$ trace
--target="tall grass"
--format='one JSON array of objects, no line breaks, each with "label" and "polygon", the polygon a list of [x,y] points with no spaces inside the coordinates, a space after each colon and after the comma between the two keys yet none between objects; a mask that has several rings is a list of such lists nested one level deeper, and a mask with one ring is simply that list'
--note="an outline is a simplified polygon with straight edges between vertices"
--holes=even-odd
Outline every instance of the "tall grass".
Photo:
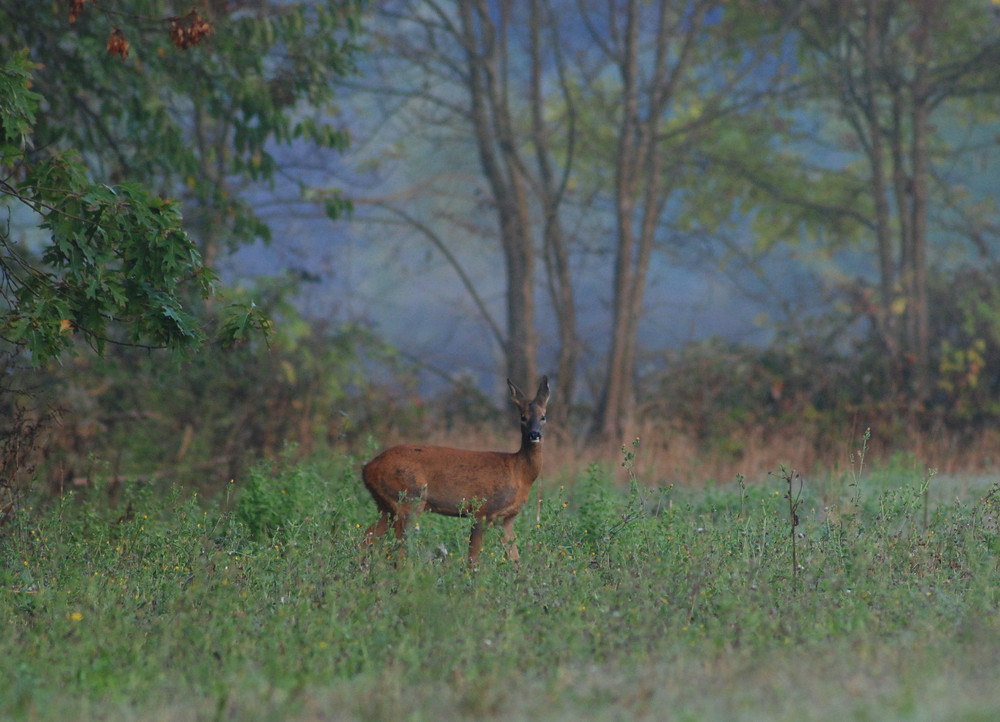
[{"label": "tall grass", "polygon": [[358,479],[356,459],[342,458],[310,463],[283,461],[256,467],[244,484],[227,484],[211,499],[132,484],[114,510],[71,495],[43,509],[23,508],[5,528],[0,556],[0,693],[4,716],[14,719],[290,719],[445,720],[471,717],[513,719],[698,719],[983,718],[1000,707],[995,671],[1000,657],[997,512],[1000,486],[960,500],[943,490],[929,495],[930,476],[914,467],[864,468],[844,477],[792,480],[778,475],[702,489],[649,488],[635,475],[636,446],[625,450],[628,489],[611,485],[611,470],[593,466],[575,483],[546,486],[540,517],[527,508],[516,524],[523,561],[519,568],[503,559],[498,529],[489,534],[477,573],[464,563],[469,523],[425,514],[401,550],[390,541],[363,552],[355,547],[376,511]]}]

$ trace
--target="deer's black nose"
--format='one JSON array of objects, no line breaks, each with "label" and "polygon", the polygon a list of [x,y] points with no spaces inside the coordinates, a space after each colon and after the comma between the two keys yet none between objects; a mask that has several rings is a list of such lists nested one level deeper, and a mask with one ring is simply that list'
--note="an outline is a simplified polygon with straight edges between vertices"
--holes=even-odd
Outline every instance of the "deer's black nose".
[{"label": "deer's black nose", "polygon": [[540,431],[530,431],[528,434],[528,438],[530,442],[536,443],[541,441],[542,435]]}]

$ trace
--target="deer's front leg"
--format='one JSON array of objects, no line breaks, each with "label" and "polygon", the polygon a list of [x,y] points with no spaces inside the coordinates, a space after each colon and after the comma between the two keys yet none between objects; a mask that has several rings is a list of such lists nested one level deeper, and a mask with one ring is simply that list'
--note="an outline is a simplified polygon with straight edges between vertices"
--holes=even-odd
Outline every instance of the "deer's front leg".
[{"label": "deer's front leg", "polygon": [[484,532],[488,522],[482,518],[476,518],[471,531],[468,559],[470,566],[475,567],[482,547]]},{"label": "deer's front leg", "polygon": [[515,541],[515,537],[513,527],[516,516],[510,516],[503,521],[504,536],[503,541],[506,548],[506,552],[509,559],[516,564],[520,563],[519,553]]},{"label": "deer's front leg", "polygon": [[374,542],[375,538],[379,537],[388,530],[390,523],[389,514],[385,512],[380,512],[378,519],[366,529],[364,537],[360,546],[369,546]]}]

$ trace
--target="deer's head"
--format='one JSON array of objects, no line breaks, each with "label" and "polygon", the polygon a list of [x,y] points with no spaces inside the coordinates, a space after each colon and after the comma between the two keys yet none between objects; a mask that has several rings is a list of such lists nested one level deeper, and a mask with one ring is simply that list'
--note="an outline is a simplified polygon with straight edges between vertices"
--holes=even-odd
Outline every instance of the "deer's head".
[{"label": "deer's head", "polygon": [[534,399],[528,399],[520,389],[508,379],[507,382],[511,393],[511,397],[520,412],[520,420],[522,436],[522,440],[531,444],[539,444],[542,439],[542,432],[545,422],[545,411],[547,402],[549,398],[549,389],[547,376],[543,376]]}]

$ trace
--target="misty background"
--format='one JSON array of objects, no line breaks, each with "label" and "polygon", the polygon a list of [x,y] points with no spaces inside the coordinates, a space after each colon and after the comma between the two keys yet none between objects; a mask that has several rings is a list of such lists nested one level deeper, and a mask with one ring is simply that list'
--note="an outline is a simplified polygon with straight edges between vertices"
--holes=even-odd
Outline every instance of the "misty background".
[{"label": "misty background", "polygon": [[[548,373],[554,392],[550,418],[568,446],[611,452],[641,433],[687,474],[704,458],[720,459],[726,473],[752,461],[759,469],[793,453],[808,463],[843,457],[843,444],[874,425],[885,447],[931,448],[957,463],[984,464],[1000,412],[1000,295],[995,282],[1000,235],[996,197],[1000,119],[1000,28],[993,3],[779,0],[751,3],[700,0],[610,3],[583,0],[210,3],[178,19],[171,4],[150,0],[135,14],[85,4],[67,12],[0,0],[2,49],[24,62],[21,91],[39,96],[36,118],[13,114],[29,143],[9,143],[3,201],[12,208],[3,235],[3,350],[12,408],[66,410],[50,445],[61,484],[108,454],[115,468],[222,466],[232,479],[253,459],[294,444],[305,454],[331,443],[353,449],[395,437],[507,430],[505,377],[526,388]],[[165,208],[183,211],[183,237],[170,225],[171,239],[196,251],[159,279],[107,279],[128,267],[120,259],[154,254]],[[36,202],[31,170],[72,153],[85,188]],[[127,183],[148,189],[151,212],[129,227],[120,200]],[[135,290],[143,304],[111,308],[121,287]],[[180,361],[157,353],[163,348],[185,351]]]}]

